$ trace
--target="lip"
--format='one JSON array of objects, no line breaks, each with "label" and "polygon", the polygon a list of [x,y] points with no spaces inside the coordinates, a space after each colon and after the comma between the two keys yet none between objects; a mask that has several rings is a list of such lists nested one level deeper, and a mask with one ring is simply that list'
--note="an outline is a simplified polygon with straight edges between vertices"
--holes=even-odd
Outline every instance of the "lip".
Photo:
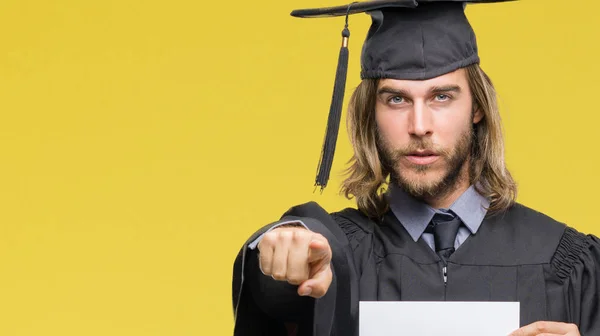
[{"label": "lip", "polygon": [[437,156],[437,153],[431,150],[417,150],[410,153],[408,153],[408,155],[415,156]]},{"label": "lip", "polygon": [[433,163],[437,161],[440,157],[440,156],[435,153],[431,151],[418,151],[409,154],[405,156],[408,161],[414,164],[419,165],[428,165]]}]

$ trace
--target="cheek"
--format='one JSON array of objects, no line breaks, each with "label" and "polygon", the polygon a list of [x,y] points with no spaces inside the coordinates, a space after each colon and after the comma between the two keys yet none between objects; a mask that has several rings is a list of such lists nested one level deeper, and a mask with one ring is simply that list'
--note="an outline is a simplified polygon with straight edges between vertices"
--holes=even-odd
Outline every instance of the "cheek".
[{"label": "cheek", "polygon": [[435,136],[442,144],[454,145],[463,134],[468,131],[471,126],[473,121],[472,119],[471,106],[469,101],[465,101],[460,104],[457,104],[450,109],[434,114]]},{"label": "cheek", "polygon": [[396,147],[406,144],[410,139],[407,128],[407,122],[403,118],[402,114],[387,110],[378,108],[376,111],[376,122],[381,135],[386,142]]},{"label": "cheek", "polygon": [[470,118],[449,118],[444,120],[440,120],[440,126],[437,130],[436,135],[437,141],[443,146],[448,148],[455,147],[459,141],[469,129],[472,122]]}]

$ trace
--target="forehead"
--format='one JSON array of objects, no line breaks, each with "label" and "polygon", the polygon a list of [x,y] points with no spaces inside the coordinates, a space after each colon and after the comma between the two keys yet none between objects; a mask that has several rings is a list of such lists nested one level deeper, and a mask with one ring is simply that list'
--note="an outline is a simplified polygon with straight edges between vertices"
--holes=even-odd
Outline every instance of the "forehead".
[{"label": "forehead", "polygon": [[416,92],[427,91],[435,87],[458,86],[464,90],[468,89],[468,83],[465,69],[459,69],[452,72],[433,78],[425,80],[408,80],[386,79],[379,80],[378,88],[386,87],[395,89],[408,91],[418,93]]}]

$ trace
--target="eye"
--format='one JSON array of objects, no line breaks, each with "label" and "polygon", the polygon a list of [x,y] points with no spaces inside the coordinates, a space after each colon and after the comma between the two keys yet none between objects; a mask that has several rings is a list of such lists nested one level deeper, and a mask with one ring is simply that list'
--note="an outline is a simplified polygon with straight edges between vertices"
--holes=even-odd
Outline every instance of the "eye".
[{"label": "eye", "polygon": [[406,100],[403,97],[399,96],[393,96],[388,99],[388,101],[389,103],[394,104],[400,104],[404,102]]},{"label": "eye", "polygon": [[435,96],[435,100],[440,102],[444,102],[449,100],[452,98],[449,95],[445,94],[439,94]]}]

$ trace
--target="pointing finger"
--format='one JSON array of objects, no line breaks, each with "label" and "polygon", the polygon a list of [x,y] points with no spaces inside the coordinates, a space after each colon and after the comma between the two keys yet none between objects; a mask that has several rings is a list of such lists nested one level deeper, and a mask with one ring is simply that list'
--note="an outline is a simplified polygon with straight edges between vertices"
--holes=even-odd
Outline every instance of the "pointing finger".
[{"label": "pointing finger", "polygon": [[309,245],[309,249],[308,262],[313,263],[317,261],[323,260],[328,263],[331,258],[331,254],[329,244],[325,241],[318,239],[314,239],[316,240],[311,241]]}]

